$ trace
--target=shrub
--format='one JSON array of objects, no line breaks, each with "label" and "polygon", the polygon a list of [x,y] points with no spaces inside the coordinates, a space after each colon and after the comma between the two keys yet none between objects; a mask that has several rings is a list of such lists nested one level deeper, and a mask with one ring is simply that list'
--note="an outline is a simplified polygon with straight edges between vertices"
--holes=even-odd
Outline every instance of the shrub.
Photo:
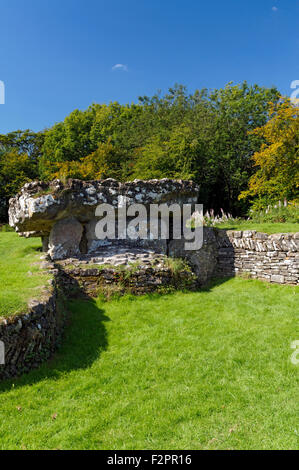
[{"label": "shrub", "polygon": [[6,224],[2,225],[0,225],[0,232],[14,232],[14,229],[8,225]]},{"label": "shrub", "polygon": [[273,206],[269,206],[263,210],[258,210],[258,208],[253,207],[250,212],[250,217],[254,222],[263,223],[268,223],[266,222],[275,223],[299,223],[299,206],[297,202],[286,203],[282,204],[280,200],[278,203]]}]

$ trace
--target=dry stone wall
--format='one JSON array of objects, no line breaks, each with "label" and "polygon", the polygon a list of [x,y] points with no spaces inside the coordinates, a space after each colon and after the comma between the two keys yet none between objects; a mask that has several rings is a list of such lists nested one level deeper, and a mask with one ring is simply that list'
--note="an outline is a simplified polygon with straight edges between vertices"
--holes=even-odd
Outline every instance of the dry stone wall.
[{"label": "dry stone wall", "polygon": [[171,268],[165,267],[143,266],[137,269],[122,269],[115,267],[109,267],[100,269],[97,267],[93,268],[83,267],[67,267],[60,271],[59,278],[59,283],[70,295],[75,296],[84,294],[89,297],[97,297],[101,295],[108,298],[115,294],[120,295],[127,293],[138,295],[155,292],[165,293],[178,289],[196,290],[198,287],[198,281],[196,276],[191,272],[186,269],[174,274]]},{"label": "dry stone wall", "polygon": [[4,353],[5,364],[0,365],[0,380],[19,375],[37,367],[51,356],[60,342],[65,321],[65,309],[62,295],[60,290],[54,282],[53,285],[44,295],[42,300],[31,301],[28,306],[28,312],[15,316],[0,319],[0,339],[4,345]]},{"label": "dry stone wall", "polygon": [[216,230],[216,239],[218,254],[215,275],[219,277],[231,276],[241,274],[247,274],[251,277],[275,283],[284,284],[298,285],[299,281],[299,233],[291,234],[287,233],[267,235],[267,234],[254,231],[226,231]]},{"label": "dry stone wall", "polygon": [[200,285],[204,285],[212,278],[219,278],[245,274],[251,277],[274,283],[295,285],[299,284],[299,233],[286,233],[270,235],[255,231],[229,231],[204,227],[203,240],[203,245],[201,249],[196,251],[185,251],[184,246],[185,240],[172,240],[169,244],[169,255],[186,259],[197,275]]}]

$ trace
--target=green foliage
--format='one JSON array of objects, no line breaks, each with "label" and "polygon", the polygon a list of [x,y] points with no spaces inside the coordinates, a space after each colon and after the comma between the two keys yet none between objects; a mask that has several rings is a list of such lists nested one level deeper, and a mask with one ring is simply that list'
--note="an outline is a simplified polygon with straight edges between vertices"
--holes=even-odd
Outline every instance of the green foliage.
[{"label": "green foliage", "polygon": [[8,199],[16,194],[23,185],[28,181],[35,179],[38,175],[38,170],[37,166],[41,153],[41,148],[43,144],[44,136],[42,132],[36,133],[27,130],[23,131],[19,131],[11,132],[5,135],[0,135],[0,221],[4,221],[7,217],[7,207]]},{"label": "green foliage", "polygon": [[62,179],[72,178],[89,179],[112,177],[122,181],[138,178],[146,179],[162,177],[192,179],[200,185],[200,200],[207,209],[213,207],[218,213],[222,207],[234,215],[246,214],[250,202],[238,199],[238,194],[247,189],[248,181],[254,172],[252,155],[260,149],[262,137],[249,131],[264,125],[269,117],[269,102],[277,103],[279,96],[277,89],[251,86],[245,82],[240,85],[228,84],[225,88],[208,92],[204,90],[197,90],[191,95],[183,85],[176,85],[164,95],[158,94],[151,97],[141,96],[137,104],[124,105],[114,102],[107,105],[94,104],[84,111],[75,110],[61,122],[41,133],[35,134],[29,131],[12,133],[0,137],[0,145],[7,153],[16,150],[18,155],[28,155],[28,170],[22,169],[13,171],[14,176],[10,178],[7,168],[5,176],[11,183],[9,188],[4,185],[3,193],[6,198],[28,178],[52,179],[58,177]]},{"label": "green foliage", "polygon": [[[251,156],[259,147],[262,139],[247,132],[266,123],[268,115],[268,103],[277,101],[279,96],[276,89],[267,89],[256,85],[250,87],[246,82],[235,86],[230,83],[223,89],[208,93],[205,89],[189,95],[185,87],[177,85],[163,96],[159,95],[139,97],[139,104],[123,105],[114,102],[107,105],[94,104],[85,111],[74,111],[61,123],[46,131],[42,157],[40,161],[40,171],[43,178],[50,179],[62,173],[65,178],[70,177],[87,178],[112,177],[122,180],[159,178],[163,177],[193,179],[200,185],[200,200],[207,206],[219,210],[221,206],[232,212],[244,212],[248,207],[248,203],[237,200],[237,196],[247,187],[248,179],[253,172]],[[102,148],[109,143],[110,148]]]},{"label": "green foliage", "polygon": [[[191,178],[200,184],[201,192],[200,199],[207,207],[213,207],[218,211],[222,207],[234,213],[245,213],[246,203],[237,201],[241,188],[246,188],[249,177],[253,171],[251,158],[254,152],[259,148],[261,141],[256,135],[247,134],[248,132],[265,123],[268,116],[268,101],[278,101],[279,95],[276,89],[265,89],[256,85],[250,86],[245,82],[239,86],[234,86],[230,83],[224,89],[216,90],[209,95],[205,92],[197,92],[192,96],[187,96],[184,88],[178,87],[166,98],[147,99],[146,103],[155,103],[158,115],[162,113],[163,130],[154,135],[142,148],[141,155],[135,165],[134,175],[141,178],[159,177]],[[169,124],[165,124],[165,116],[174,118]]]},{"label": "green foliage", "polygon": [[0,148],[0,220],[5,220],[7,208],[8,199],[14,196],[25,183],[35,178],[37,174],[36,171],[36,163],[31,159],[27,153],[19,153],[15,147],[6,149]]},{"label": "green foliage", "polygon": [[0,232],[14,232],[15,230],[7,224],[2,224],[4,225],[0,225]]},{"label": "green foliage", "polygon": [[80,161],[75,161],[56,163],[57,172],[51,175],[53,178],[57,178],[65,181],[69,178],[74,178],[86,180],[96,179],[113,178],[120,180],[122,179],[122,169],[119,165],[120,157],[120,153],[117,149],[116,146],[111,143],[110,139],[105,143],[99,143],[97,149],[85,158],[81,158]]},{"label": "green foliage", "polygon": [[185,124],[181,124],[171,130],[168,140],[163,141],[160,135],[149,138],[142,150],[140,157],[137,161],[134,169],[133,176],[140,179],[163,178],[167,177],[177,179],[196,179],[196,162],[200,148],[199,138],[194,135],[191,128],[186,126]]},{"label": "green foliage", "polygon": [[93,150],[90,140],[90,132],[93,122],[94,116],[90,109],[85,112],[77,110],[73,111],[70,115],[65,118],[64,122],[55,124],[51,129],[46,130],[42,156],[39,162],[39,170],[42,179],[51,179],[52,175],[57,169],[56,163],[68,162],[73,161],[77,161],[86,156]]},{"label": "green foliage", "polygon": [[183,259],[181,258],[175,258],[169,257],[165,259],[165,263],[167,267],[171,270],[174,275],[178,274],[181,272],[192,272],[190,265]]},{"label": "green foliage", "polygon": [[250,212],[251,219],[255,222],[262,223],[295,223],[299,224],[299,205],[294,203],[295,204],[289,204],[286,206],[278,203],[274,206],[270,206],[265,210],[258,210],[258,208],[253,208]]},{"label": "green foliage", "polygon": [[31,161],[37,163],[41,157],[42,147],[44,143],[44,132],[38,132],[36,133],[27,129],[23,131],[21,130],[14,131],[4,135],[0,133],[0,149],[15,149],[21,154],[27,154],[30,160]]},{"label": "green foliage", "polygon": [[213,137],[211,143],[211,157],[208,165],[214,173],[213,187],[215,191],[215,202],[212,207],[218,208],[221,200],[223,204],[222,208],[234,214],[245,212],[246,205],[243,200],[238,204],[237,199],[241,189],[246,187],[249,178],[253,172],[253,164],[251,158],[255,151],[259,148],[262,139],[248,132],[266,123],[268,116],[268,103],[271,101],[275,102],[280,98],[276,88],[267,89],[256,85],[250,86],[245,82],[239,86],[233,86],[230,82],[224,89],[216,90],[210,97],[214,113]]},{"label": "green foliage", "polygon": [[240,194],[239,199],[247,198],[253,196],[255,205],[259,204],[265,207],[279,198],[285,198],[289,200],[298,197],[299,179],[299,118],[298,109],[287,99],[281,99],[277,104],[270,104],[269,111],[270,118],[264,125],[253,130],[250,134],[259,136],[262,140],[260,148],[254,154],[252,158],[254,165],[257,169],[249,180],[249,188]]},{"label": "green foliage", "polygon": [[20,188],[23,184],[31,179],[33,174],[35,174],[34,164],[26,153],[22,154],[18,153],[17,149],[10,149],[6,151],[0,151],[0,170],[1,192],[1,196],[5,197],[9,197],[14,195]]},{"label": "green foliage", "polygon": [[[78,171],[78,177],[82,178],[80,170],[76,170],[76,165],[72,162],[81,162],[86,157],[91,159],[109,142],[113,149],[113,154],[118,156],[110,161],[104,159],[104,170],[100,161],[95,168],[91,178],[95,178],[98,173],[103,174],[107,164],[111,164],[108,169],[110,177],[114,176],[124,180],[129,176],[130,159],[134,158],[135,149],[145,130],[144,121],[139,119],[142,112],[142,107],[137,105],[127,105],[123,106],[118,103],[110,103],[110,105],[102,105],[94,104],[85,111],[75,110],[61,123],[46,131],[42,157],[39,165],[41,177],[45,179],[52,179],[59,170],[62,163],[70,162],[70,170]],[[111,156],[110,150],[107,156]]]}]

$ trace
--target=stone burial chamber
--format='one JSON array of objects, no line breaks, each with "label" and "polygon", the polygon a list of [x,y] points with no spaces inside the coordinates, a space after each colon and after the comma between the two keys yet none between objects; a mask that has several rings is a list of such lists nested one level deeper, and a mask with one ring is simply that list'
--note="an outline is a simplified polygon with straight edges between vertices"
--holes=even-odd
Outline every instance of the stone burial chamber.
[{"label": "stone burial chamber", "polygon": [[[286,233],[269,235],[253,231],[222,230],[203,226],[202,246],[198,249],[186,249],[185,238],[174,237],[170,222],[169,239],[153,239],[150,226],[147,220],[147,237],[143,239],[98,239],[95,235],[95,227],[100,218],[96,216],[96,208],[101,204],[108,204],[116,209],[134,204],[143,204],[148,215],[151,204],[179,205],[180,210],[185,203],[192,206],[198,203],[199,187],[191,181],[177,181],[167,179],[121,183],[112,179],[93,181],[69,180],[66,184],[60,181],[27,183],[9,203],[9,222],[19,235],[27,237],[42,237],[43,248],[47,255],[41,255],[40,268],[50,275],[49,284],[44,291],[42,298],[32,299],[24,313],[10,318],[0,318],[0,340],[5,346],[5,364],[0,365],[0,380],[15,376],[32,369],[51,356],[60,342],[66,318],[65,298],[88,298],[128,294],[139,295],[157,292],[164,294],[178,289],[193,291],[206,284],[213,278],[223,278],[238,275],[264,280],[269,282],[297,286],[299,282],[299,233],[290,234]],[[121,221],[116,219],[115,223],[117,230]]]},{"label": "stone burial chamber", "polygon": [[[43,243],[43,250],[47,252],[52,260],[57,260],[93,254],[112,245],[126,245],[150,249],[155,252],[167,254],[168,246],[168,240],[162,239],[153,239],[149,227],[149,221],[146,220],[148,235],[146,239],[132,239],[126,235],[123,240],[97,239],[95,231],[95,227],[100,218],[96,216],[96,208],[101,204],[108,204],[116,209],[123,206],[129,206],[133,204],[142,204],[149,215],[150,204],[166,204],[168,207],[175,203],[181,207],[185,204],[197,204],[199,190],[198,186],[191,181],[165,179],[144,181],[140,180],[135,180],[131,182],[121,183],[113,179],[90,181],[83,181],[73,179],[64,184],[59,180],[48,182],[35,182],[27,183],[16,196],[9,201],[9,223],[21,236],[30,237],[42,237]],[[116,228],[118,223],[116,210]]]},{"label": "stone burial chamber", "polygon": [[[191,181],[173,180],[168,179],[144,181],[140,180],[122,183],[112,179],[92,181],[73,180],[64,183],[60,181],[27,183],[9,204],[9,222],[21,236],[32,237],[42,237],[44,250],[53,261],[78,260],[83,264],[112,266],[139,264],[144,265],[155,263],[155,254],[163,255],[165,262],[168,256],[175,258],[183,258],[197,276],[199,285],[203,285],[213,278],[229,277],[237,275],[244,275],[275,283],[298,285],[299,271],[298,249],[299,245],[299,233],[269,235],[252,231],[228,231],[203,226],[203,243],[200,249],[192,250],[185,249],[185,238],[177,239],[173,236],[170,217],[169,239],[153,239],[148,219],[146,239],[132,239],[128,236],[123,239],[97,239],[95,231],[96,224],[101,218],[96,216],[96,208],[101,204],[108,204],[116,209],[134,204],[142,204],[149,216],[151,204],[170,206],[177,203],[181,210],[184,204],[194,206],[199,203],[199,187]],[[119,221],[116,217],[115,223],[117,232]]]}]

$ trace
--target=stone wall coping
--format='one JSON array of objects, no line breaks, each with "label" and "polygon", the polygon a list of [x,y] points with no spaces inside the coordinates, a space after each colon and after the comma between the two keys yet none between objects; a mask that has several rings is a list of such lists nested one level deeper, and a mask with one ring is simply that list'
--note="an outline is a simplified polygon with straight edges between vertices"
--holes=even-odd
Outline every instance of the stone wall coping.
[{"label": "stone wall coping", "polygon": [[279,233],[269,234],[263,232],[259,232],[254,230],[249,230],[239,231],[231,230],[217,229],[217,236],[223,237],[227,236],[230,238],[248,238],[256,240],[266,240],[268,239],[276,241],[283,240],[299,239],[299,232],[291,233],[287,232],[283,233]]}]

